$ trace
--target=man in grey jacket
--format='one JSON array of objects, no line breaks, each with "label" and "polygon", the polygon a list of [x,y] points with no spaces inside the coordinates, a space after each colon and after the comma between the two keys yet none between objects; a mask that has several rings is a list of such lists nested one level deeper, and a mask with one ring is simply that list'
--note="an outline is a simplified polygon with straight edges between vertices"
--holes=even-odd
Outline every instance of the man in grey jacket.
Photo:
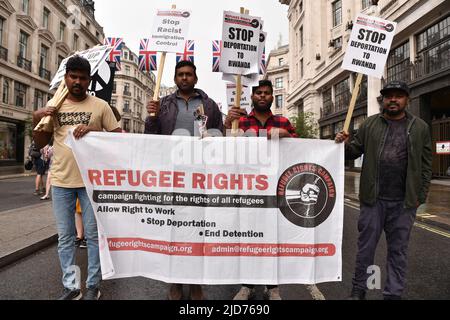
[{"label": "man in grey jacket", "polygon": [[[178,88],[175,93],[162,98],[161,101],[150,101],[147,107],[149,115],[146,120],[145,129],[146,134],[180,135],[197,136],[204,136],[207,129],[209,135],[222,135],[223,128],[222,115],[216,103],[211,99],[202,90],[194,88],[198,79],[196,73],[196,67],[191,61],[180,61],[176,66],[174,80]],[[168,300],[181,300],[183,296],[182,284],[171,284],[168,296]],[[202,300],[204,297],[201,286],[190,284],[190,298],[193,300]]]},{"label": "man in grey jacket", "polygon": [[345,151],[345,159],[352,160],[364,155],[364,160],[360,182],[360,215],[358,223],[359,237],[353,286],[350,299],[357,300],[365,299],[369,274],[368,268],[373,265],[375,252],[381,233],[385,231],[388,251],[387,255],[386,282],[383,292],[384,300],[400,299],[404,290],[407,265],[407,249],[411,230],[414,223],[417,208],[426,201],[431,175],[431,164],[432,160],[430,128],[424,121],[406,112],[410,91],[405,82],[391,81],[381,91],[383,98],[383,113],[369,117],[361,126],[351,142],[347,133],[341,132],[336,135],[336,143],[346,142]]}]

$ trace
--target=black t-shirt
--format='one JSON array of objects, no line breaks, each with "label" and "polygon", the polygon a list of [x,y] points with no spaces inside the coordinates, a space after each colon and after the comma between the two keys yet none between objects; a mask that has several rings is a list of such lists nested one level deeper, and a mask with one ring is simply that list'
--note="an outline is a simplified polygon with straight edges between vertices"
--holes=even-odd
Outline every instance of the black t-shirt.
[{"label": "black t-shirt", "polygon": [[407,122],[405,117],[403,119],[394,121],[392,120],[387,120],[389,125],[386,139],[379,163],[379,182],[378,189],[379,191],[378,198],[384,200],[399,201],[404,200],[406,184],[406,175],[408,162],[407,133]]}]

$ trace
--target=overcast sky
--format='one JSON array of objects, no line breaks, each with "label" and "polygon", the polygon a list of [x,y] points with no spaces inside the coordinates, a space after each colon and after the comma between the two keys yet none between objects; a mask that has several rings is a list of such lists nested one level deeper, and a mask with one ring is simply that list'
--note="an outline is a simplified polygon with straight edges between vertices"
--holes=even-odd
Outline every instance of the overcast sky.
[{"label": "overcast sky", "polygon": [[[244,7],[250,11],[250,15],[261,17],[264,22],[264,30],[268,33],[266,45],[266,54],[276,48],[281,35],[283,45],[288,43],[288,32],[287,5],[281,5],[278,0],[150,0],[95,0],[96,20],[103,26],[106,37],[121,37],[132,51],[138,54],[139,50],[139,41],[143,38],[149,38],[153,22],[153,17],[158,9],[169,9],[173,3],[180,9],[186,9],[192,12],[188,39],[195,40],[195,61],[199,80],[197,87],[202,89],[216,101],[226,105],[225,82],[221,80],[222,73],[211,73],[211,67],[212,63],[211,40],[219,40],[222,36],[222,25],[223,11],[232,11],[239,12],[240,7]],[[175,63],[175,53],[168,53],[164,70],[163,83],[168,86],[174,86],[173,78]]]}]

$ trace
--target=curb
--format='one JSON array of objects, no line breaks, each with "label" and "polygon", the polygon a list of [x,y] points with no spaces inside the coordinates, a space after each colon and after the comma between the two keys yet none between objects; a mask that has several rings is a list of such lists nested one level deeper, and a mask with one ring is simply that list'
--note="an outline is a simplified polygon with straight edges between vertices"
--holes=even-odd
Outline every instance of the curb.
[{"label": "curb", "polygon": [[24,248],[18,250],[0,258],[0,268],[7,266],[16,262],[19,260],[24,258],[57,242],[58,240],[58,235],[54,234],[46,238]]},{"label": "curb", "polygon": [[16,178],[27,177],[36,176],[36,172],[31,172],[29,173],[16,174],[10,175],[6,175],[0,176],[0,180],[12,179]]}]

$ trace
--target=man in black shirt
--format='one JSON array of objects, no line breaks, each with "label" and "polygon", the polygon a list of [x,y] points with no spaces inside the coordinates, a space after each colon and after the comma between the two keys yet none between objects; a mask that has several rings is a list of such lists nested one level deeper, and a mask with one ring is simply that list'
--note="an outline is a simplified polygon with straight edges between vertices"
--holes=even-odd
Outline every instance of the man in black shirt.
[{"label": "man in black shirt", "polygon": [[414,223],[417,207],[426,201],[431,174],[431,140],[429,126],[422,120],[405,111],[409,101],[409,88],[405,83],[398,81],[391,81],[380,91],[383,96],[383,112],[370,117],[361,125],[352,142],[348,142],[349,135],[344,132],[337,133],[336,142],[346,142],[345,155],[348,160],[355,159],[364,154],[364,161],[360,183],[360,215],[358,223],[359,236],[353,288],[350,299],[364,299],[368,285],[369,271],[374,261],[374,256],[379,239],[384,229],[387,243],[387,255],[386,282],[383,292],[384,299],[400,299],[404,290],[407,262],[407,249],[411,230]]}]

